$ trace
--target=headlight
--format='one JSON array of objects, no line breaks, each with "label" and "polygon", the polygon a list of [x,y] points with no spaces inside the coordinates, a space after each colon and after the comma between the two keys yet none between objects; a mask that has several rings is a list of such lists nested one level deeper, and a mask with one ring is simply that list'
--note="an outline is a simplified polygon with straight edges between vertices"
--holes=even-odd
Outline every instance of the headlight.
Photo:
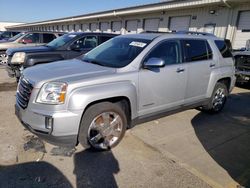
[{"label": "headlight", "polygon": [[16,64],[20,64],[24,63],[25,57],[27,55],[23,52],[18,52],[14,54],[11,60],[11,63]]},{"label": "headlight", "polygon": [[67,84],[62,82],[48,82],[50,83],[45,83],[39,92],[39,94],[37,98],[36,102],[40,103],[51,104],[63,104],[65,101],[67,86]]}]

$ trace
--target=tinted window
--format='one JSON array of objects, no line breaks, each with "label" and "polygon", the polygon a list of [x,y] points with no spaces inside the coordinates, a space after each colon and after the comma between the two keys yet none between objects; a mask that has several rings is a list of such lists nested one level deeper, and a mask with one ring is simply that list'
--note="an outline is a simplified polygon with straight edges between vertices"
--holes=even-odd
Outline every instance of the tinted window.
[{"label": "tinted window", "polygon": [[56,38],[57,37],[53,34],[43,34],[43,43],[48,43]]},{"label": "tinted window", "polygon": [[112,38],[113,37],[107,36],[100,36],[100,44],[101,44]]},{"label": "tinted window", "polygon": [[230,47],[227,45],[226,45],[225,41],[221,40],[216,40],[215,43],[219,50],[220,50],[221,54],[224,58],[227,58],[232,57],[232,52],[231,54]]},{"label": "tinted window", "polygon": [[197,61],[207,60],[208,59],[207,42],[204,40],[184,40],[184,48],[186,53],[185,54],[186,57],[185,58],[186,62],[190,62]]},{"label": "tinted window", "polygon": [[91,49],[96,47],[97,45],[97,37],[95,36],[88,36],[81,38],[74,42],[72,46],[74,46],[74,48],[76,48],[80,50],[87,49]]},{"label": "tinted window", "polygon": [[30,33],[26,35],[21,39],[21,42],[28,43],[39,43],[39,33]]},{"label": "tinted window", "polygon": [[175,64],[180,62],[179,44],[177,41],[165,41],[160,44],[150,52],[148,56],[146,57],[145,62],[149,59],[152,58],[158,58],[163,59],[166,65]]}]

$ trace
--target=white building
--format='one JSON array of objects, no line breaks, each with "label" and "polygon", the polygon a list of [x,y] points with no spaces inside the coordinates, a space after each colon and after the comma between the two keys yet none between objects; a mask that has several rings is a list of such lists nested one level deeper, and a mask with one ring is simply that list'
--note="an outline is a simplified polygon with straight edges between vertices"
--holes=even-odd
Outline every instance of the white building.
[{"label": "white building", "polygon": [[23,23],[13,22],[0,22],[0,31],[4,31],[7,29],[4,27],[14,26],[15,24],[15,26],[20,24],[24,24]]},{"label": "white building", "polygon": [[213,33],[219,37],[226,38],[231,40],[234,48],[240,48],[245,46],[248,39],[250,39],[250,0],[170,0],[157,3],[119,9],[71,17],[32,23],[8,27],[8,29],[41,30],[68,31],[77,31],[110,32],[125,34],[128,33],[138,33],[145,30],[158,31],[189,30],[192,31],[208,32]]}]

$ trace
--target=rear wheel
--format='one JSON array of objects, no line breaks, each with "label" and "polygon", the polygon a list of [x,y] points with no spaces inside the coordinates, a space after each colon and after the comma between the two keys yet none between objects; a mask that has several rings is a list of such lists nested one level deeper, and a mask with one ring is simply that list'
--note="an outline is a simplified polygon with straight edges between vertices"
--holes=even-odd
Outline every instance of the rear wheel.
[{"label": "rear wheel", "polygon": [[84,114],[81,122],[78,139],[81,144],[86,148],[90,147],[97,150],[107,150],[112,148],[116,146],[120,142],[124,135],[127,127],[127,119],[125,114],[121,107],[117,104],[112,103],[108,102],[103,102],[89,107]]},{"label": "rear wheel", "polygon": [[221,111],[223,109],[227,99],[228,94],[228,90],[225,84],[220,82],[218,82],[215,86],[213,93],[209,101],[208,105],[201,107],[200,110],[203,111],[211,113],[217,113]]}]

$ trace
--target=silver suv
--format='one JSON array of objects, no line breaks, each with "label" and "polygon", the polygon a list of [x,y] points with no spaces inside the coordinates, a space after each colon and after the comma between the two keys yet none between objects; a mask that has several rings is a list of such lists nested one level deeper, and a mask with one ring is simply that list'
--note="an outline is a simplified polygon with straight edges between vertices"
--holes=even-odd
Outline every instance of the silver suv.
[{"label": "silver suv", "polygon": [[117,145],[124,135],[126,129],[131,127],[139,122],[159,114],[166,114],[173,111],[193,108],[212,113],[220,112],[223,108],[228,95],[233,89],[235,82],[235,71],[232,55],[224,40],[210,35],[196,33],[184,34],[143,33],[118,36],[104,43],[91,51],[84,56],[76,59],[32,67],[24,71],[23,75],[19,82],[16,98],[16,114],[24,126],[38,136],[56,145],[75,145],[79,142],[85,147],[104,150],[109,149]]}]

